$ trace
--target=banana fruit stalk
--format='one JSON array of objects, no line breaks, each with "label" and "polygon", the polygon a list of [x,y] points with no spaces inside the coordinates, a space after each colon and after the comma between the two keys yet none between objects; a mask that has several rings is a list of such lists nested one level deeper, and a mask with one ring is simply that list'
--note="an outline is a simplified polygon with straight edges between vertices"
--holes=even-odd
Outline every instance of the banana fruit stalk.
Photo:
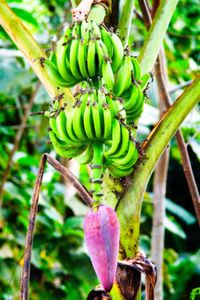
[{"label": "banana fruit stalk", "polygon": [[84,225],[85,240],[88,251],[94,268],[100,282],[105,290],[105,291],[109,292],[113,285],[115,277],[117,266],[117,260],[119,248],[119,223],[115,211],[111,207],[104,205],[100,205],[96,210],[92,210],[85,216]]}]

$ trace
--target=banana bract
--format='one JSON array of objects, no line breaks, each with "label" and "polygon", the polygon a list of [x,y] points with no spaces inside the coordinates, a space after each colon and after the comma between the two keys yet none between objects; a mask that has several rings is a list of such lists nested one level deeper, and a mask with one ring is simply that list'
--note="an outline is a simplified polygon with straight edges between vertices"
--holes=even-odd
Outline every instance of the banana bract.
[{"label": "banana bract", "polygon": [[112,208],[105,205],[100,205],[97,211],[92,210],[85,216],[84,225],[85,240],[86,244],[93,266],[98,277],[102,285],[106,291],[110,291],[114,282],[117,265],[117,261],[119,246],[119,223],[115,212]]}]

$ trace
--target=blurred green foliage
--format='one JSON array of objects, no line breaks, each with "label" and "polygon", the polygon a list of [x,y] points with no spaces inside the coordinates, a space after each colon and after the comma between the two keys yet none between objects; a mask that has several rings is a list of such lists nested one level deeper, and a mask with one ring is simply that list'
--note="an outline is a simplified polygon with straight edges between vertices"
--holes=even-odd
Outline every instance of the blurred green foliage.
[{"label": "blurred green foliage", "polygon": [[[62,299],[77,300],[85,299],[89,291],[98,283],[86,251],[83,240],[82,221],[87,208],[53,168],[47,165],[45,172],[39,204],[33,251],[30,290],[30,300],[49,299]],[[23,258],[25,237],[28,224],[28,218],[31,197],[39,161],[42,153],[47,152],[55,156],[51,146],[48,142],[48,124],[46,118],[42,116],[30,116],[18,149],[15,153],[9,176],[4,189],[2,214],[3,218],[0,230],[0,300],[18,299],[21,269]],[[166,204],[166,237],[164,255],[164,279],[165,299],[188,299],[192,289],[197,287],[200,281],[198,231],[198,227],[189,193],[180,163],[180,156],[176,143],[172,140]],[[37,79],[27,62],[1,27],[0,29],[0,134],[1,138],[0,149],[0,181],[4,173],[8,162],[9,154],[13,146],[14,139],[21,123],[25,108],[35,90]],[[199,35],[198,18],[200,7],[195,0],[181,0],[171,22],[165,42],[169,77],[171,90],[183,82],[193,79],[199,62]],[[8,0],[9,4],[29,29],[39,43],[47,50],[55,45],[55,41],[62,33],[64,27],[70,20],[70,2],[61,0],[57,1],[35,0]],[[198,155],[200,146],[199,121],[195,110],[183,125],[182,129],[189,146],[189,151],[196,178],[199,178],[199,159]],[[140,246],[149,256],[150,252],[151,225],[152,221],[152,181],[150,181],[143,205]],[[139,140],[143,139],[157,120],[158,112],[156,106],[158,98],[155,84],[153,83],[150,92],[151,98],[150,105],[146,105],[145,114],[141,120],[139,128]],[[143,22],[135,17],[133,21],[132,33],[129,41],[134,47],[134,54],[138,52],[145,38],[146,32]],[[41,85],[34,100],[32,112],[48,110],[50,100]],[[80,176],[83,183],[87,184],[88,172],[86,167],[80,167]],[[171,95],[175,99],[182,91],[181,87]],[[69,166],[63,159],[62,163]],[[136,9],[140,13],[137,4]]]}]

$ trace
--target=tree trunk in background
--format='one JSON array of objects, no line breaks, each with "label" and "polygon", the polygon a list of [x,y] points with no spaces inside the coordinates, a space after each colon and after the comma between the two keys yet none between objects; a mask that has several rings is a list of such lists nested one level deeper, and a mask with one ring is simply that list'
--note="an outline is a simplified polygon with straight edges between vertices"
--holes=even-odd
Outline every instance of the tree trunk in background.
[{"label": "tree trunk in background", "polygon": [[167,148],[160,159],[155,170],[154,181],[154,185],[153,189],[154,195],[153,204],[154,208],[153,213],[153,227],[152,231],[151,252],[151,257],[157,268],[157,282],[155,288],[155,300],[163,300],[163,261],[164,241],[165,229],[164,225],[165,215],[165,196],[166,190],[167,174],[169,158],[169,148]]},{"label": "tree trunk in background", "polygon": [[[167,176],[169,161],[170,150],[167,148],[161,157],[156,167],[154,175],[153,190],[154,195],[153,200],[153,204],[154,208],[153,213],[153,226],[152,230],[151,251],[151,257],[157,268],[157,281],[154,292],[156,300],[163,300],[163,257],[165,234],[165,228],[164,224],[165,220],[165,198],[166,192]],[[162,116],[166,109],[164,98],[163,100],[164,95],[162,90],[160,87],[158,78],[162,75],[165,82],[167,86],[168,81],[167,74],[167,68],[164,50],[162,46],[155,66],[155,70],[158,87],[158,91],[160,116]]]}]

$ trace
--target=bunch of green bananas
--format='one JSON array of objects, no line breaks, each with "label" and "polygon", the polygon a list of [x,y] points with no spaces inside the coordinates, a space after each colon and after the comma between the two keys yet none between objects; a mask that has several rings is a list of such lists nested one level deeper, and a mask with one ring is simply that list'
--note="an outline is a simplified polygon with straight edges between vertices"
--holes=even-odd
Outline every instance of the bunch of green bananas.
[{"label": "bunch of green bananas", "polygon": [[126,113],[122,104],[119,100],[114,100],[111,95],[104,88],[94,89],[88,88],[81,90],[81,93],[77,96],[75,104],[71,110],[67,111],[65,106],[61,107],[58,99],[54,103],[52,111],[46,113],[49,119],[51,129],[49,133],[51,141],[55,150],[60,156],[68,158],[77,157],[80,164],[87,164],[91,163],[92,173],[92,177],[91,181],[97,197],[101,194],[99,191],[102,174],[107,167],[111,174],[116,177],[122,177],[128,175],[133,171],[133,167],[138,157],[138,153],[135,145],[133,141],[132,132],[130,128],[126,123]]},{"label": "bunch of green bananas", "polygon": [[101,189],[102,177],[106,167],[114,177],[121,177],[129,175],[132,171],[138,157],[138,152],[135,145],[133,137],[135,134],[133,127],[129,124],[136,122],[142,112],[145,98],[144,91],[148,83],[150,75],[146,74],[142,76],[139,61],[130,54],[128,49],[123,49],[122,43],[117,35],[109,30],[102,24],[97,24],[94,20],[84,21],[74,23],[68,27],[64,35],[60,40],[57,45],[56,51],[52,54],[50,59],[44,61],[45,66],[50,77],[58,86],[71,87],[79,83],[81,86],[80,91],[76,98],[72,108],[69,112],[65,106],[61,107],[59,101],[55,100],[53,106],[53,110],[46,113],[50,121],[50,131],[49,135],[56,152],[62,157],[71,158],[76,157],[81,164],[90,164],[91,168],[91,180],[93,193],[93,197],[98,203],[101,196]]},{"label": "bunch of green bananas", "polygon": [[119,68],[122,62],[124,53],[122,44],[119,38],[115,33],[108,31],[104,25],[98,25],[93,19],[87,22],[84,20],[81,22],[76,22],[67,28],[65,33],[58,43],[56,50],[52,55],[50,61],[45,61],[49,75],[59,86],[72,87],[77,83],[88,79],[92,77],[94,81],[97,80],[98,76],[103,77],[105,83],[108,89],[112,89],[114,82],[114,74]]},{"label": "bunch of green bananas", "polygon": [[129,89],[124,89],[120,96],[123,99],[124,103],[124,107],[126,111],[126,114],[127,124],[130,124],[136,122],[142,113],[145,99],[146,95],[145,97],[144,91],[147,87],[149,81],[150,75],[151,74],[146,74],[142,77],[141,77],[136,81],[127,88]]}]

